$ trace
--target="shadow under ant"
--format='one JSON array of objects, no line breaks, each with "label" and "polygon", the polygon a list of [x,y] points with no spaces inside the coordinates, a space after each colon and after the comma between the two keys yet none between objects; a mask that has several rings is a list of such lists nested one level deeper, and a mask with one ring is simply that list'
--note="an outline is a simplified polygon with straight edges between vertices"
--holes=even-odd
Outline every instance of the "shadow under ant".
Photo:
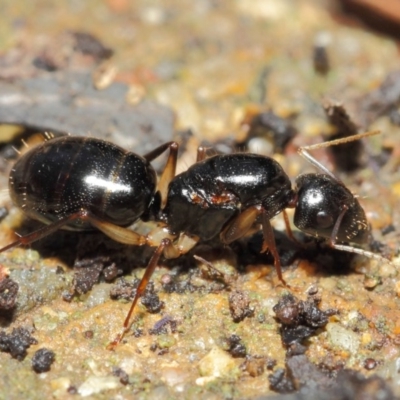
[{"label": "shadow under ant", "polygon": [[[290,239],[285,232],[274,230],[274,234],[278,251],[281,261],[283,271],[289,268],[301,268],[300,261],[304,260],[316,264],[318,273],[322,276],[345,276],[350,274],[354,271],[351,266],[356,254],[345,252],[331,248],[325,242],[306,235],[300,232],[296,232],[296,237],[299,242],[304,243],[304,247]],[[232,246],[238,255],[238,263],[242,268],[251,264],[265,264],[273,265],[273,256],[268,252],[264,253],[260,253],[263,242],[263,237],[262,232],[257,232],[247,240],[238,241]]]},{"label": "shadow under ant", "polygon": [[11,324],[15,319],[16,310],[15,308],[8,310],[6,310],[0,309],[0,327],[2,328],[6,328],[10,326]]},{"label": "shadow under ant", "polygon": [[[114,263],[118,271],[113,278],[106,281],[113,281],[118,277],[128,274],[137,269],[146,267],[155,249],[148,246],[129,246],[116,242],[100,232],[82,232],[59,230],[45,239],[31,243],[30,248],[38,252],[42,258],[56,257],[65,265],[72,269],[89,268],[101,262],[99,275],[101,270]],[[258,232],[253,235],[227,246],[215,241],[205,242],[188,253],[180,257],[179,261],[175,259],[164,259],[160,264],[171,269],[172,281],[163,285],[164,291],[181,293],[201,289],[190,284],[191,276],[199,273],[198,267],[199,263],[193,256],[199,256],[212,265],[220,260],[226,260],[228,264],[234,266],[238,275],[244,273],[247,266],[253,264],[274,265],[274,258],[269,252],[261,253],[263,238],[262,232]],[[298,232],[296,234],[300,242],[305,243],[305,246],[301,246],[291,240],[285,232],[274,230],[275,239],[283,270],[291,267],[302,260],[316,263],[320,274],[324,276],[339,275],[347,275],[352,272],[351,263],[356,255],[333,249],[322,242]],[[39,228],[41,224],[33,220],[25,219],[17,230],[21,235]],[[223,275],[218,279],[229,290],[232,279],[225,283]],[[216,273],[210,272],[210,282],[218,273],[218,268]],[[184,273],[188,273],[188,277],[180,278]],[[207,291],[213,291],[217,289],[203,288]]]}]

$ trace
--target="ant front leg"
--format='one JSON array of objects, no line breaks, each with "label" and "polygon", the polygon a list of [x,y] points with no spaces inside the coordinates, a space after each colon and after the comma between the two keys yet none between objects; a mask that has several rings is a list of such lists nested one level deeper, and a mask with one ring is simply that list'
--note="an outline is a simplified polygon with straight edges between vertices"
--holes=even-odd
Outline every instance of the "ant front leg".
[{"label": "ant front leg", "polygon": [[341,244],[337,244],[337,234],[339,230],[344,216],[348,210],[348,206],[344,206],[342,211],[338,217],[333,228],[331,236],[328,240],[328,245],[332,248],[338,250],[360,255],[386,263],[384,264],[395,265],[391,261],[379,255],[369,251],[351,246]]},{"label": "ant front leg", "polygon": [[262,225],[264,242],[261,252],[265,252],[268,248],[274,258],[274,264],[279,280],[286,286],[288,286],[283,278],[280,257],[277,249],[273,230],[269,219],[265,211],[261,205],[257,205],[248,208],[231,221],[221,234],[220,237],[224,243],[229,244],[238,239],[245,236],[253,226],[259,216],[262,215]]},{"label": "ant front leg", "polygon": [[177,142],[169,142],[160,146],[151,152],[145,155],[144,157],[147,161],[151,162],[152,161],[164,152],[169,149],[170,153],[169,154],[168,159],[158,183],[158,192],[160,192],[161,198],[161,210],[165,207],[168,191],[168,187],[171,181],[175,177],[176,171],[177,159],[179,146]]}]

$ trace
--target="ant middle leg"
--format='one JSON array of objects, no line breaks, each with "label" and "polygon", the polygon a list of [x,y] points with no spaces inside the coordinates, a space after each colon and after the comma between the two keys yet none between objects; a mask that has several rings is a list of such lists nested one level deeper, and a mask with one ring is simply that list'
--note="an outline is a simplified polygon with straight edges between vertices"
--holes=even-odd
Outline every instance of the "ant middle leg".
[{"label": "ant middle leg", "polygon": [[154,252],[146,268],[144,275],[140,281],[133,300],[127,315],[124,321],[122,330],[116,337],[107,347],[107,349],[112,350],[120,343],[129,329],[131,324],[131,317],[139,299],[143,294],[158,264],[160,257],[163,255],[169,258],[177,258],[181,255],[186,253],[198,243],[198,238],[185,238],[183,233],[175,244],[170,238],[163,238]]},{"label": "ant middle leg", "polygon": [[135,296],[132,302],[129,310],[125,318],[123,325],[122,330],[116,337],[107,347],[108,350],[114,350],[117,345],[121,342],[125,335],[128,331],[130,327],[130,320],[136,305],[140,297],[141,297],[145,290],[151,277],[153,274],[160,258],[163,252],[165,247],[169,245],[172,242],[168,239],[163,239],[153,254],[142,278],[136,290]]}]

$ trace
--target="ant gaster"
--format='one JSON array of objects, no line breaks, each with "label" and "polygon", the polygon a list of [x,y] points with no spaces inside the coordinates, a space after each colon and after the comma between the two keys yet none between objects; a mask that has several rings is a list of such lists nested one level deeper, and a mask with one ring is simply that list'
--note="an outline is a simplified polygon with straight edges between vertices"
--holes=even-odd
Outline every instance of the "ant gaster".
[{"label": "ant gaster", "polygon": [[[378,133],[370,132],[299,149],[299,153],[325,173],[300,175],[296,181],[296,190],[292,190],[290,180],[277,161],[269,157],[252,154],[218,155],[205,159],[205,149],[199,148],[197,162],[186,171],[175,176],[178,146],[175,142],[168,142],[142,157],[103,140],[69,136],[48,140],[27,152],[16,163],[10,174],[9,188],[12,201],[29,216],[46,224],[46,226],[2,248],[0,253],[15,246],[29,244],[61,228],[81,231],[97,228],[111,238],[124,244],[157,246],[141,280],[123,326],[123,330],[108,347],[113,348],[120,342],[130,326],[130,319],[138,300],[143,293],[162,255],[168,258],[176,258],[192,249],[199,241],[212,239],[219,235],[222,243],[229,244],[247,234],[257,223],[261,223],[264,238],[263,251],[269,250],[274,257],[278,277],[285,286],[270,219],[287,208],[295,208],[294,224],[305,233],[328,239],[329,246],[342,250],[380,259],[379,255],[336,242],[366,243],[369,229],[364,211],[354,196],[332,173],[314,159],[306,150],[334,145]],[[148,235],[144,236],[126,228],[138,219],[147,219],[155,215],[160,225]],[[150,162],[169,149],[169,155],[166,166],[157,185],[156,174]],[[290,234],[287,216],[284,212],[286,225]]]}]

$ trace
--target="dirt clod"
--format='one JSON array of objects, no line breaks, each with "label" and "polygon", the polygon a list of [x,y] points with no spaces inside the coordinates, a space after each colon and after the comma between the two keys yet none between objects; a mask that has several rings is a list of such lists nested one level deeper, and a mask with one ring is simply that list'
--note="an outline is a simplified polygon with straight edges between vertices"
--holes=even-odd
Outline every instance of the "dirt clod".
[{"label": "dirt clod", "polygon": [[262,375],[266,369],[271,369],[275,366],[276,362],[273,360],[266,357],[254,356],[247,356],[245,362],[240,366],[241,370],[245,371],[252,377],[256,377]]},{"label": "dirt clod", "polygon": [[154,285],[151,281],[147,286],[143,296],[141,298],[141,302],[146,308],[150,313],[157,313],[161,311],[161,310],[164,306],[164,302],[160,301],[159,297],[156,293],[154,287]]},{"label": "dirt clod", "polygon": [[321,311],[318,307],[319,298],[310,298],[306,301],[299,300],[291,294],[287,294],[273,307],[273,311],[276,313],[276,317],[282,325],[280,329],[283,343],[288,346],[296,343],[300,344],[305,339],[314,334],[317,329],[326,325],[328,321],[328,317],[336,313],[336,310]]},{"label": "dirt clod", "polygon": [[46,348],[43,348],[36,351],[32,359],[32,367],[35,372],[40,373],[49,371],[52,363],[55,361],[55,354],[53,351]]},{"label": "dirt clod", "polygon": [[170,316],[165,316],[160,320],[155,323],[152,329],[149,330],[149,334],[155,335],[166,334],[168,333],[168,326],[170,329],[171,333],[175,333],[177,328],[177,321],[175,320]]},{"label": "dirt clod", "polygon": [[229,299],[229,306],[231,315],[234,322],[239,322],[243,320],[247,317],[253,316],[254,312],[254,308],[250,307],[250,301],[247,293],[242,291],[235,290],[230,294]]},{"label": "dirt clod", "polygon": [[21,361],[26,357],[27,353],[27,349],[33,344],[37,344],[37,340],[31,336],[31,334],[29,330],[20,326],[19,328],[14,328],[11,334],[7,334],[5,331],[0,331],[0,351],[4,352],[8,352],[14,358]]},{"label": "dirt clod", "polygon": [[75,262],[74,267],[75,272],[74,275],[73,285],[74,291],[78,294],[84,294],[88,292],[93,288],[94,284],[98,282],[103,269],[105,269],[105,264],[109,261],[109,257],[97,257],[80,260]]},{"label": "dirt clod", "polygon": [[113,375],[119,378],[121,384],[126,385],[129,383],[129,375],[122,369],[118,367],[114,367],[113,370]]},{"label": "dirt clod", "polygon": [[247,350],[245,345],[244,345],[239,335],[233,334],[228,339],[229,348],[228,351],[234,358],[241,358],[246,356],[247,354]]},{"label": "dirt clod", "polygon": [[9,310],[15,307],[16,303],[19,286],[16,282],[9,278],[5,278],[0,281],[0,310]]},{"label": "dirt clod", "polygon": [[134,297],[139,283],[139,279],[136,279],[132,282],[128,282],[123,278],[119,278],[116,283],[110,291],[110,298],[114,300],[116,300],[123,299],[128,301],[132,301]]},{"label": "dirt clod", "polygon": [[[129,301],[132,301],[136,295],[136,291],[140,281],[139,279],[136,279],[132,282],[128,282],[122,278],[117,281],[115,286],[111,289],[110,293],[110,297],[115,300],[122,299]],[[159,313],[164,306],[164,302],[161,301],[155,291],[153,282],[149,282],[143,295],[141,298],[141,302],[146,308],[150,313]]]},{"label": "dirt clod", "polygon": [[289,393],[294,391],[295,389],[293,383],[289,378],[285,376],[285,370],[282,368],[278,368],[275,372],[270,375],[269,375],[268,379],[270,383],[270,389],[280,393]]}]

